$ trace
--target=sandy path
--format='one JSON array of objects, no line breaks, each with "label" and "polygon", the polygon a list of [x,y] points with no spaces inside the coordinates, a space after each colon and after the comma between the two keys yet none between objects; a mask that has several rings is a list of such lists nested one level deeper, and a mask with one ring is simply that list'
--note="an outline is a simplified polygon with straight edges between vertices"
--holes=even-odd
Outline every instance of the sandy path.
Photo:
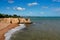
[{"label": "sandy path", "polygon": [[9,25],[3,29],[1,30],[0,31],[0,40],[4,40],[5,37],[4,36],[5,33],[9,30],[16,27],[17,26],[19,25],[17,24],[11,24]]}]

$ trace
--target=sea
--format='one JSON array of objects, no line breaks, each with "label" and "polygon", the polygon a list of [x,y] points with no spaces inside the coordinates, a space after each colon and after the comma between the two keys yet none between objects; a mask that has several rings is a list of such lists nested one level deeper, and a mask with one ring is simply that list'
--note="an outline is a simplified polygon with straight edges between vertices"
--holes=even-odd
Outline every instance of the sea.
[{"label": "sea", "polygon": [[[22,26],[20,26],[21,29],[16,31],[13,30],[12,31],[9,31],[5,34],[6,40],[60,40],[60,17],[25,17],[25,18],[30,18],[32,22],[32,24],[27,24],[26,26],[25,24],[21,24]],[[17,29],[19,29],[18,27]],[[8,37],[9,35],[10,37]],[[23,28],[22,28],[23,27]],[[15,30],[16,30],[16,29]],[[14,31],[14,32],[13,31]],[[12,32],[12,33],[11,33]]]}]

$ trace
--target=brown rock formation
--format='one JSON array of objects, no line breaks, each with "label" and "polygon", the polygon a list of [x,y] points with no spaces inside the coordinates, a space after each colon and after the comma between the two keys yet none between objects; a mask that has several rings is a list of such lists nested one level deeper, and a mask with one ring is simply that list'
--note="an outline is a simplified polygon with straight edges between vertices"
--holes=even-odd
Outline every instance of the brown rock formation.
[{"label": "brown rock formation", "polygon": [[11,18],[11,22],[14,23],[19,23],[19,22],[18,18]]},{"label": "brown rock formation", "polygon": [[2,18],[4,19],[0,21],[0,22],[7,23],[31,23],[30,19],[20,18]]}]

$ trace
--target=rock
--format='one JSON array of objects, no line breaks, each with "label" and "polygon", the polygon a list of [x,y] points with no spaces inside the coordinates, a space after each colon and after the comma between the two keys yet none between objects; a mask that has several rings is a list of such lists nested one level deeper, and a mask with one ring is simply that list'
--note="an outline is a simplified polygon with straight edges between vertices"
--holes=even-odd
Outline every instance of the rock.
[{"label": "rock", "polygon": [[3,18],[2,20],[0,19],[1,22],[6,23],[31,23],[31,20],[30,19],[22,18]]}]

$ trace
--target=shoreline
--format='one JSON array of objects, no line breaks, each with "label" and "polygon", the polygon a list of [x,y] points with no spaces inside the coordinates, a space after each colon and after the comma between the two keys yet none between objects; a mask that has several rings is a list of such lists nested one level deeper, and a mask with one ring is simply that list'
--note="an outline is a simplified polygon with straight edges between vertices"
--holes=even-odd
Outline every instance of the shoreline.
[{"label": "shoreline", "polygon": [[4,38],[5,32],[6,34],[9,30],[14,28],[18,26],[18,24],[14,23],[15,24],[10,24],[6,27],[0,30],[0,40],[5,40],[5,36]]},{"label": "shoreline", "polygon": [[5,33],[4,37],[5,35],[5,40],[11,40],[12,35],[13,35],[17,32],[21,30],[26,27],[25,24],[18,24],[20,25],[10,30],[6,33]]}]

